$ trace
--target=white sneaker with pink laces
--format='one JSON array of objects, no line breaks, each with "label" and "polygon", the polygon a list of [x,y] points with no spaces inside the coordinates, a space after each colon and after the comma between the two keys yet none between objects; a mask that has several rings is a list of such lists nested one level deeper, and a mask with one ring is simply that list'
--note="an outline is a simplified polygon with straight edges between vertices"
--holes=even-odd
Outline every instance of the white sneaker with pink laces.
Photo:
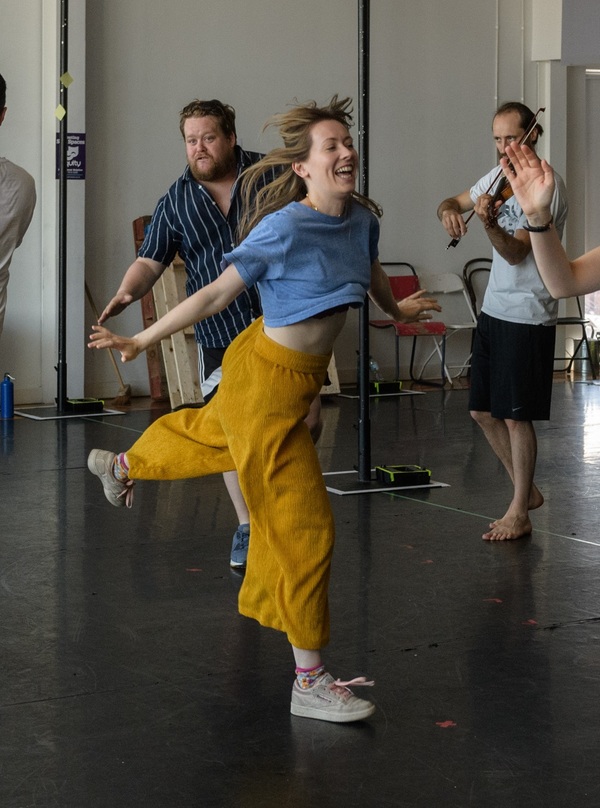
[{"label": "white sneaker with pink laces", "polygon": [[106,450],[94,449],[89,454],[87,463],[89,471],[100,479],[107,499],[114,507],[126,507],[131,508],[133,503],[133,491],[134,481],[129,479],[124,482],[118,480],[114,477],[112,469],[116,454]]},{"label": "white sneaker with pink laces", "polygon": [[291,704],[290,710],[293,715],[327,721],[344,723],[365,719],[374,713],[375,705],[368,701],[355,696],[348,686],[372,686],[374,682],[368,681],[362,676],[347,682],[336,681],[331,674],[324,672],[311,687],[303,689],[295,681],[292,689]]}]

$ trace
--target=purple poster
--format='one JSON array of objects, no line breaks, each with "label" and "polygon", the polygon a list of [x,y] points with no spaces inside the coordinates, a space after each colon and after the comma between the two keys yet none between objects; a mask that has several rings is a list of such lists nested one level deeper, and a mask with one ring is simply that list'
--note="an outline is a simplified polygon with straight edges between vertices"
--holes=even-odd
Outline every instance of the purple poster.
[{"label": "purple poster", "polygon": [[[85,133],[68,133],[67,137],[68,141],[67,150],[67,179],[85,179],[85,157],[86,153],[85,140]],[[56,145],[56,179],[60,179],[60,146],[59,137],[57,134]]]}]

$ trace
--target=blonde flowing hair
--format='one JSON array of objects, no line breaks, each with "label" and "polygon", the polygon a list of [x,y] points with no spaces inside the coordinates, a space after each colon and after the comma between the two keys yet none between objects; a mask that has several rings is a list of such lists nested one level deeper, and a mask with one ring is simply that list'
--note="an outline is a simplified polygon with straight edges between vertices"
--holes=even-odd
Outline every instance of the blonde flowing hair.
[{"label": "blonde flowing hair", "polygon": [[[294,172],[291,164],[307,160],[312,144],[311,130],[315,124],[327,120],[338,121],[349,130],[352,125],[350,97],[339,100],[335,94],[326,106],[320,107],[313,101],[296,106],[287,112],[275,115],[266,123],[263,131],[272,126],[277,127],[285,146],[271,150],[263,159],[243,171],[241,188],[243,208],[238,229],[239,242],[267,215],[294,201],[299,201],[307,195],[305,181]],[[378,216],[382,216],[382,210],[377,203],[353,190],[351,197]],[[278,172],[276,179],[260,188],[260,182],[264,175],[273,168]]]}]

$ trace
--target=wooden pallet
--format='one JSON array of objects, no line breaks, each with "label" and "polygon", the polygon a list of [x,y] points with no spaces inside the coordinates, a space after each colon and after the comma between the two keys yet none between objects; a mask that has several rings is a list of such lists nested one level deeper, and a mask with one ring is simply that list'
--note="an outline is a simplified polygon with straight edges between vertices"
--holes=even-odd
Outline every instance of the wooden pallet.
[{"label": "wooden pallet", "polygon": [[[159,345],[151,345],[146,351],[146,355],[149,379],[150,397],[156,401],[168,401],[169,395],[165,370]],[[157,318],[152,290],[145,295],[140,300],[142,313],[143,327],[147,329]],[[152,217],[148,215],[139,217],[133,221],[133,234],[136,257],[144,240],[145,230]]]},{"label": "wooden pallet", "polygon": [[[198,373],[198,353],[192,326],[161,341],[160,345],[151,346],[146,350],[149,378],[150,394],[152,399],[158,401],[169,400],[172,408],[187,404],[198,404],[203,402]],[[145,329],[186,297],[185,284],[186,277],[184,264],[177,255],[175,261],[166,269],[150,291],[141,298],[143,324]],[[139,217],[133,221],[133,230],[135,249],[137,254],[143,242],[146,228],[152,218],[147,215]]]},{"label": "wooden pallet", "polygon": [[[161,341],[163,363],[170,402],[173,409],[184,404],[198,404],[203,402],[198,370],[198,350],[193,325]],[[177,257],[171,266],[165,270],[153,288],[153,296],[156,315],[159,319],[186,297],[185,284],[186,276],[184,263]]]}]

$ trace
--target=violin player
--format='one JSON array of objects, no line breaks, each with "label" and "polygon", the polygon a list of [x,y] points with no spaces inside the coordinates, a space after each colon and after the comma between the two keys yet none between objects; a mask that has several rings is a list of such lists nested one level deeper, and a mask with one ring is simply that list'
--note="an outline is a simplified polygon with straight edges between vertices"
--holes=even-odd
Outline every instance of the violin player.
[{"label": "violin player", "polygon": [[[463,215],[472,210],[482,223],[492,248],[491,273],[478,320],[473,347],[469,401],[470,414],[481,428],[492,449],[507,471],[513,485],[512,499],[504,515],[491,523],[482,538],[490,541],[513,540],[529,535],[533,529],[529,513],[543,504],[544,498],[534,481],[537,452],[537,440],[533,421],[550,419],[555,337],[558,304],[546,288],[538,271],[531,246],[530,232],[537,229],[530,226],[516,198],[507,187],[496,199],[497,185],[504,185],[504,174],[499,174],[497,165],[470,188],[441,202],[436,212],[454,246],[468,232]],[[533,112],[521,102],[508,102],[498,108],[493,116],[492,129],[499,160],[504,157],[507,145],[525,142],[534,152],[543,130]],[[544,226],[554,228],[561,239],[567,213],[566,191],[562,179],[557,175],[551,207],[552,219]]]}]

